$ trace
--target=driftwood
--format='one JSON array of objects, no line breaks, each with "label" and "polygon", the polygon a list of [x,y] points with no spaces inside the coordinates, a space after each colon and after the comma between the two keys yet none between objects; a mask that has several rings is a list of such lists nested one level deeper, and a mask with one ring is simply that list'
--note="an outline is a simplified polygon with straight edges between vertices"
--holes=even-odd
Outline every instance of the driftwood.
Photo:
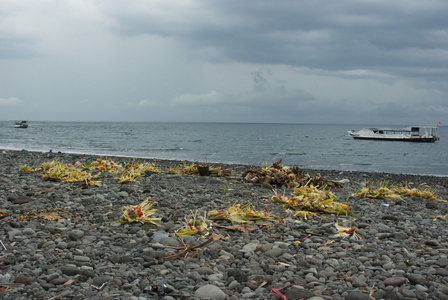
[{"label": "driftwood", "polygon": [[[185,243],[182,237],[179,238],[183,246],[179,247],[167,246],[162,246],[166,248],[178,249],[180,251],[176,254],[171,255],[161,258],[164,259],[168,259],[179,258],[183,255],[185,256],[182,258],[187,258],[190,252],[191,253],[193,254],[192,257],[197,257],[195,258],[199,259],[199,251],[198,249],[214,242],[221,239],[224,239],[224,236],[217,234],[212,233],[208,240],[201,244],[196,246],[192,246],[185,244]],[[153,245],[155,244],[151,244],[149,245]]]}]

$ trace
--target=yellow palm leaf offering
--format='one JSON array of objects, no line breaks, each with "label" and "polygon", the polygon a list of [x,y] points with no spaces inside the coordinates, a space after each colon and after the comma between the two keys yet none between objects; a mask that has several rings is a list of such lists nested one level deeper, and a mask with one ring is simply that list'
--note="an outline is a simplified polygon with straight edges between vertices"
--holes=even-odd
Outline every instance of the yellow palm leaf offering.
[{"label": "yellow palm leaf offering", "polygon": [[182,227],[175,232],[178,236],[186,235],[190,235],[202,232],[207,230],[208,226],[206,222],[206,219],[205,212],[203,217],[199,216],[202,218],[202,221],[197,218],[197,210],[195,213],[191,212],[193,218],[189,220],[185,219],[186,223],[186,225]]},{"label": "yellow palm leaf offering", "polygon": [[305,220],[311,217],[312,218],[318,217],[317,216],[314,212],[304,211],[297,211],[295,214],[295,216],[300,217],[305,219]]},{"label": "yellow palm leaf offering", "polygon": [[32,172],[31,166],[30,168],[27,164],[23,164],[25,165],[20,165],[19,170],[19,171],[26,172]]},{"label": "yellow palm leaf offering", "polygon": [[184,166],[181,170],[182,175],[183,174],[187,174],[194,175],[199,174],[197,166],[194,163],[189,165],[184,164]]},{"label": "yellow palm leaf offering", "polygon": [[274,191],[274,194],[268,201],[275,203],[289,203],[291,199],[289,196],[283,196],[278,194],[276,188]]},{"label": "yellow palm leaf offering", "polygon": [[117,173],[121,176],[117,178],[119,183],[123,183],[128,182],[137,181],[136,179],[139,177],[144,177],[143,173],[147,171],[149,171],[155,173],[162,173],[155,166],[150,163],[138,164],[136,164],[130,163],[126,165],[124,170],[120,173]]},{"label": "yellow palm leaf offering", "polygon": [[167,174],[180,174],[182,170],[182,167],[174,165],[170,165],[166,171]]},{"label": "yellow palm leaf offering", "polygon": [[335,226],[338,231],[338,232],[336,235],[336,236],[344,238],[352,236],[354,239],[359,240],[363,239],[360,235],[356,233],[358,230],[358,228],[354,227],[343,227],[338,225],[338,223],[335,223]]},{"label": "yellow palm leaf offering", "polygon": [[250,221],[258,221],[256,220],[270,221],[281,220],[281,219],[269,213],[265,212],[256,211],[250,202],[249,202],[242,206],[236,203],[232,206],[227,209],[215,210],[210,211],[208,215],[209,219],[214,220],[228,220],[232,222],[244,223]]},{"label": "yellow palm leaf offering", "polygon": [[[311,185],[311,186],[294,187],[294,196],[284,205],[284,209],[292,209],[297,211],[296,215],[305,218],[314,215],[311,213],[318,212],[322,212],[326,213],[337,214],[352,215],[347,205],[342,203],[336,202],[334,201],[335,195],[329,191],[324,191],[317,188]],[[310,212],[310,214],[305,214],[302,212]]]},{"label": "yellow palm leaf offering", "polygon": [[150,203],[150,197],[139,204],[135,206],[129,205],[122,208],[123,215],[119,222],[122,224],[132,223],[135,222],[139,222],[143,224],[147,223],[151,224],[158,225],[161,218],[156,218],[150,217],[156,213],[156,209],[151,209],[154,203]]},{"label": "yellow palm leaf offering", "polygon": [[423,190],[414,188],[410,189],[406,186],[400,185],[402,186],[396,187],[393,189],[399,194],[405,196],[417,197],[430,200],[443,201],[447,202],[445,201],[447,200],[439,199],[434,193],[434,191],[432,191],[428,188]]},{"label": "yellow palm leaf offering", "polygon": [[56,161],[52,161],[42,164],[39,169],[42,171],[43,177],[46,180],[51,180],[65,182],[69,182],[73,184],[99,185],[102,182],[93,180],[91,180],[99,176],[100,173],[94,176],[87,172],[79,169],[72,165],[63,164]]},{"label": "yellow palm leaf offering", "polygon": [[402,200],[402,197],[392,189],[388,187],[387,182],[383,182],[381,183],[379,188],[375,190],[372,188],[372,184],[370,182],[366,181],[362,189],[356,192],[351,196],[356,197],[364,198],[364,197],[376,199],[391,200]]},{"label": "yellow palm leaf offering", "polygon": [[103,171],[111,173],[118,173],[119,171],[122,167],[120,164],[118,164],[111,160],[105,160],[98,158],[97,160],[92,162],[92,163],[84,165],[84,168],[91,169],[89,170],[94,170]]}]

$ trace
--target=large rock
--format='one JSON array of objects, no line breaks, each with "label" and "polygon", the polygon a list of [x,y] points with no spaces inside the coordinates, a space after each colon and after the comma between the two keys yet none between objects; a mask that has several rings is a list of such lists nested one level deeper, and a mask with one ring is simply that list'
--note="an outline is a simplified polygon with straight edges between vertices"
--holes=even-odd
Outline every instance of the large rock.
[{"label": "large rock", "polygon": [[218,287],[214,285],[209,284],[199,288],[195,293],[195,296],[201,299],[202,299],[224,300],[226,298],[226,294]]}]

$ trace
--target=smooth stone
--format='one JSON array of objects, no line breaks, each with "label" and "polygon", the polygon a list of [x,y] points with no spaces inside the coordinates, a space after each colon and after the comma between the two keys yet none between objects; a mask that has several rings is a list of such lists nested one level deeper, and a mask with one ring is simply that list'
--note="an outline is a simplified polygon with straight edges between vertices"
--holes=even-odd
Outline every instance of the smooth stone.
[{"label": "smooth stone", "polygon": [[357,291],[350,291],[346,297],[345,295],[345,300],[372,300],[372,299],[368,294]]},{"label": "smooth stone", "polygon": [[56,278],[51,280],[50,283],[56,285],[65,284],[63,283],[67,282],[67,279],[66,279],[62,277],[58,277]]},{"label": "smooth stone", "polygon": [[32,201],[34,201],[34,199],[26,196],[20,196],[16,198],[13,202],[15,204],[24,204],[28,203]]},{"label": "smooth stone", "polygon": [[8,232],[9,240],[11,241],[17,236],[22,236],[22,232],[21,231],[17,229],[14,229]]},{"label": "smooth stone", "polygon": [[354,279],[352,283],[353,287],[362,287],[366,284],[367,278],[363,275],[361,273],[361,275]]},{"label": "smooth stone", "polygon": [[84,236],[84,231],[76,229],[72,230],[69,234],[69,236],[72,241],[76,241],[80,239]]},{"label": "smooth stone", "polygon": [[89,262],[90,260],[90,258],[85,256],[82,256],[77,255],[73,256],[73,259],[76,261],[85,262]]},{"label": "smooth stone", "polygon": [[418,284],[425,285],[426,283],[426,278],[422,275],[413,273],[408,275],[408,280],[413,284]]},{"label": "smooth stone", "polygon": [[317,277],[316,277],[310,273],[311,274],[307,274],[305,277],[306,282],[317,282],[319,281]]},{"label": "smooth stone", "polygon": [[207,267],[201,267],[196,270],[200,275],[211,275],[215,273],[211,268]]},{"label": "smooth stone", "polygon": [[273,248],[263,253],[263,255],[273,258],[278,258],[283,252],[284,251],[280,248]]},{"label": "smooth stone", "polygon": [[247,282],[248,278],[248,273],[238,269],[229,269],[229,271],[227,273],[228,277],[234,277],[239,283],[243,283]]},{"label": "smooth stone", "polygon": [[30,236],[35,235],[35,231],[31,228],[24,228],[23,231],[24,234]]},{"label": "smooth stone", "polygon": [[326,262],[328,264],[332,267],[335,268],[339,267],[339,261],[337,259],[331,258],[332,259],[327,259]]},{"label": "smooth stone", "polygon": [[401,293],[404,297],[415,298],[416,296],[416,294],[411,290],[407,289],[403,289],[401,292]]},{"label": "smooth stone", "polygon": [[228,285],[228,289],[231,290],[235,289],[239,284],[238,281],[234,280]]},{"label": "smooth stone", "polygon": [[208,299],[221,300],[225,300],[226,298],[226,294],[218,287],[214,285],[208,284],[204,286],[203,286],[196,290],[195,295],[197,297],[201,299]]},{"label": "smooth stone", "polygon": [[122,198],[128,198],[129,196],[129,194],[125,191],[121,191],[117,193],[118,196]]},{"label": "smooth stone", "polygon": [[302,287],[291,286],[284,294],[287,299],[303,299],[301,298],[307,299],[312,297],[315,296],[312,292]]},{"label": "smooth stone", "polygon": [[213,275],[209,275],[208,278],[209,281],[219,281],[223,279],[223,275],[221,274],[211,274]]},{"label": "smooth stone", "polygon": [[417,284],[415,285],[416,291],[424,292],[428,291],[428,287],[427,289],[426,287],[419,284]]},{"label": "smooth stone", "polygon": [[34,277],[22,276],[18,276],[14,279],[14,283],[17,283],[27,285],[31,285],[35,280],[35,278]]},{"label": "smooth stone", "polygon": [[93,280],[92,284],[98,287],[99,287],[108,282],[112,280],[112,277],[108,276],[101,276],[93,278]]},{"label": "smooth stone", "polygon": [[392,278],[388,278],[383,281],[384,285],[389,286],[399,286],[406,282],[408,280],[404,277],[390,277]]},{"label": "smooth stone", "polygon": [[165,238],[161,238],[160,241],[161,244],[166,246],[175,247],[179,246],[179,242],[178,239],[170,237],[163,237]]},{"label": "smooth stone", "polygon": [[60,269],[62,273],[69,276],[73,276],[79,273],[80,273],[80,271],[77,267],[73,266],[62,266]]},{"label": "smooth stone", "polygon": [[248,243],[250,244],[246,244],[241,250],[243,252],[254,252],[256,249],[258,245],[259,244],[252,243]]}]

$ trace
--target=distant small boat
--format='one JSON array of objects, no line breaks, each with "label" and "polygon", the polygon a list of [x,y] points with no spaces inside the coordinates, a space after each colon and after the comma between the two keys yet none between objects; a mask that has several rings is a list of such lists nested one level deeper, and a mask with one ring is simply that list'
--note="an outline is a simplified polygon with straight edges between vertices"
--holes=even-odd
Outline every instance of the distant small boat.
[{"label": "distant small boat", "polygon": [[14,123],[14,127],[17,128],[28,128],[28,122],[26,121],[18,121]]},{"label": "distant small boat", "polygon": [[353,130],[349,131],[348,130],[348,134],[355,139],[381,140],[396,141],[421,142],[434,142],[440,139],[435,133],[438,126],[410,126],[405,128],[400,129],[384,128],[365,128],[358,131],[357,132]]}]

